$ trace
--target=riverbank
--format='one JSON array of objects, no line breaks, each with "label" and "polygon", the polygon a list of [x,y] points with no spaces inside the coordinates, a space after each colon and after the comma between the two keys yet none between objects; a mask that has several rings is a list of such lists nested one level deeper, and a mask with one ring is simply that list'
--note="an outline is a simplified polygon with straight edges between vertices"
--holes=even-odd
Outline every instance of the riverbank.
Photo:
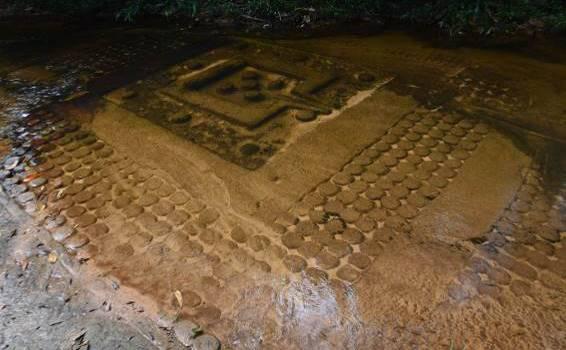
[{"label": "riverbank", "polygon": [[183,23],[206,23],[221,27],[235,27],[241,30],[282,30],[290,32],[353,24],[357,25],[364,24],[394,26],[400,25],[404,28],[424,27],[452,38],[476,36],[483,38],[490,37],[539,36],[546,33],[563,33],[566,29],[566,4],[560,1],[544,0],[535,3],[521,0],[503,3],[483,0],[466,0],[462,1],[446,0],[420,1],[361,0],[347,1],[328,0],[290,1],[269,1],[247,0],[236,1],[218,0],[213,1],[185,0],[172,1],[148,0],[131,2],[110,0],[98,1],[56,1],[21,0],[7,2],[0,10],[0,17],[50,15],[90,22],[109,19],[127,22],[139,22],[161,18],[167,21],[177,21]]}]

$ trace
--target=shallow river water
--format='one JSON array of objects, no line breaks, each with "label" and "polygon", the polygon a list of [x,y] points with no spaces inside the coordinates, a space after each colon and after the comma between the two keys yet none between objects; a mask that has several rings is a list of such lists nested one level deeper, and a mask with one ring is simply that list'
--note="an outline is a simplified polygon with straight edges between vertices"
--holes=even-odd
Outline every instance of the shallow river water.
[{"label": "shallow river water", "polygon": [[[91,273],[111,277],[155,319],[171,329],[180,341],[200,349],[215,349],[217,338],[225,349],[558,349],[566,346],[566,166],[566,68],[563,48],[533,43],[532,47],[494,48],[447,47],[400,32],[293,39],[265,39],[150,28],[123,28],[79,31],[61,42],[62,27],[55,25],[40,36],[35,32],[6,32],[0,38],[0,102],[3,162],[0,177],[4,191],[52,235],[52,244],[61,245]],[[207,334],[191,336],[198,324]]]}]

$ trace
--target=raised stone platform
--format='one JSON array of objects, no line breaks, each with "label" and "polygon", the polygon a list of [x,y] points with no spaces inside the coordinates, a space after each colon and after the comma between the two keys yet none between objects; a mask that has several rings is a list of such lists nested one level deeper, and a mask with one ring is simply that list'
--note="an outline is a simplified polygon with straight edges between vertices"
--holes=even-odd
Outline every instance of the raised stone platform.
[{"label": "raised stone platform", "polygon": [[125,87],[108,95],[109,100],[177,134],[231,162],[251,170],[261,167],[275,154],[289,145],[291,137],[303,124],[332,117],[335,112],[345,107],[349,99],[360,91],[373,89],[387,82],[387,78],[377,73],[338,61],[332,61],[294,51],[241,42],[225,48],[216,50],[174,66],[147,79]]},{"label": "raised stone platform", "polygon": [[[197,323],[229,345],[242,348],[326,348],[369,349],[395,347],[401,338],[416,347],[446,344],[446,329],[463,338],[470,330],[454,327],[454,320],[490,319],[488,324],[508,325],[512,318],[548,305],[548,314],[541,316],[550,326],[564,297],[564,243],[563,196],[548,197],[541,185],[541,173],[515,145],[484,121],[441,108],[424,108],[412,99],[388,90],[387,78],[374,71],[328,58],[256,44],[238,44],[206,53],[112,92],[85,111],[79,103],[61,108],[57,113],[41,110],[19,119],[8,135],[16,147],[4,161],[0,177],[6,191],[39,220],[77,259],[158,301],[164,316]],[[507,327],[502,344],[512,344]],[[496,339],[498,329],[482,329]],[[531,321],[541,335],[550,332]],[[69,119],[88,120],[81,126]]]}]

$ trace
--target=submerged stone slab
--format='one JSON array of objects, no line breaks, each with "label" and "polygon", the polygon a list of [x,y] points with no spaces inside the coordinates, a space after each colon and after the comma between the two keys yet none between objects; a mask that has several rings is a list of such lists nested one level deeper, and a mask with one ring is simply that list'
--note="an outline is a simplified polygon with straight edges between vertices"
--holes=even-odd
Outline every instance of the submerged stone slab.
[{"label": "submerged stone slab", "polygon": [[[356,78],[365,69],[341,62],[302,54],[292,50],[254,44],[225,47],[171,67],[144,80],[117,90],[107,95],[108,99],[140,116],[149,120],[241,167],[252,170],[260,168],[274,155],[293,141],[293,135],[307,124],[322,120],[334,110],[344,107],[350,98],[363,90],[371,89],[387,80],[376,72],[371,72],[372,80]],[[177,118],[177,116],[190,116],[185,118]]]},{"label": "submerged stone slab", "polygon": [[529,158],[514,146],[511,141],[496,133],[491,133],[482,143],[471,158],[467,160],[461,169],[461,176],[457,177],[451,185],[450,191],[446,191],[435,200],[433,204],[425,208],[412,224],[416,233],[451,243],[483,236],[513,197],[521,182],[521,169],[528,165]]}]

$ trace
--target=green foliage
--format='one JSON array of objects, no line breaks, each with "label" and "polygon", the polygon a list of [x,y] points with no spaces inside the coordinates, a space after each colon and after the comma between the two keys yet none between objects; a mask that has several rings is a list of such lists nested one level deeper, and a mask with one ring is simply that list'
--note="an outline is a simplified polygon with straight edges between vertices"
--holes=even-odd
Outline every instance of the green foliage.
[{"label": "green foliage", "polygon": [[121,1],[113,0],[12,0],[7,2],[22,8],[30,7],[41,10],[47,10],[54,13],[67,14],[77,14],[97,12],[97,11],[102,10],[117,8],[116,6],[120,6]]},{"label": "green foliage", "polygon": [[94,12],[102,10],[116,12],[119,19],[130,21],[141,15],[185,16],[196,17],[200,16],[255,17],[266,21],[291,23],[303,21],[307,15],[310,20],[323,19],[348,19],[371,16],[420,24],[435,25],[452,35],[471,32],[486,35],[498,32],[508,32],[519,29],[534,30],[566,30],[566,0],[561,0],[13,0],[9,2],[65,14]]},{"label": "green foliage", "polygon": [[[534,30],[545,25],[548,29],[559,29],[564,27],[564,19],[566,15],[566,3],[562,0],[509,0],[505,1],[499,0],[438,0],[434,1],[421,1],[420,6],[414,6],[415,1],[406,1],[406,13],[401,17],[423,23],[437,24],[443,29],[454,35],[466,32],[474,32],[482,34],[490,34],[494,32],[509,32],[521,27],[529,27]],[[413,2],[413,6],[408,5]]]},{"label": "green foliage", "polygon": [[152,15],[157,14],[169,17],[178,14],[183,14],[195,17],[199,12],[202,4],[206,2],[198,0],[133,0],[131,1],[122,1],[124,4],[121,9],[117,13],[117,17],[131,22],[138,14],[150,14]]}]

